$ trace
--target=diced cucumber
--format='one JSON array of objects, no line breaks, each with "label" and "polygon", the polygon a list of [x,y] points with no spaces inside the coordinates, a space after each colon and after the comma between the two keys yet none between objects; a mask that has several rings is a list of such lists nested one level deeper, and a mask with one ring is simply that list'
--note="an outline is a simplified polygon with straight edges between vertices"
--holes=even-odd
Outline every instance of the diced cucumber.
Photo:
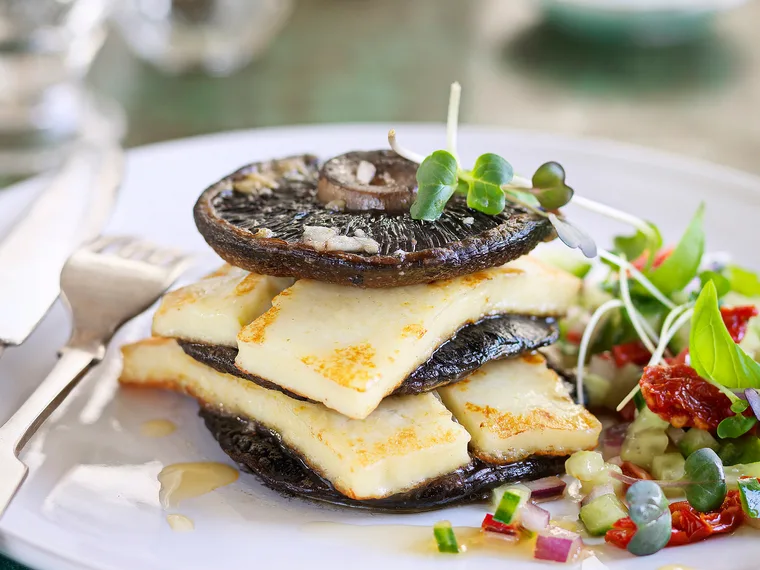
[{"label": "diced cucumber", "polygon": [[623,491],[623,482],[611,475],[612,471],[622,474],[622,469],[617,465],[609,463],[606,463],[602,470],[595,474],[593,478],[587,481],[582,481],[581,487],[581,491],[584,495],[588,495],[595,487],[607,484],[611,485],[616,495],[622,495]]},{"label": "diced cucumber", "polygon": [[685,434],[678,444],[678,448],[685,458],[696,450],[704,448],[709,448],[717,452],[721,446],[717,440],[707,431],[696,428],[692,428]]},{"label": "diced cucumber", "polygon": [[628,432],[629,435],[649,430],[666,431],[670,424],[646,407],[639,411],[636,417],[629,427]]},{"label": "diced cucumber", "polygon": [[650,429],[627,435],[621,450],[621,458],[625,461],[629,461],[645,469],[650,470],[652,466],[652,462],[655,457],[664,453],[667,448],[669,443],[669,439],[665,431],[661,431]]},{"label": "diced cucumber", "polygon": [[433,526],[434,536],[440,553],[460,553],[460,546],[457,540],[450,522],[448,521],[439,521]]},{"label": "diced cucumber", "polygon": [[749,435],[741,438],[723,440],[718,451],[719,456],[724,465],[746,464],[753,463],[760,461],[760,439],[753,435]]},{"label": "diced cucumber", "polygon": [[718,451],[718,455],[724,466],[728,466],[741,463],[742,450],[740,445],[735,440],[726,440],[721,443]]},{"label": "diced cucumber", "polygon": [[754,462],[756,463],[744,464],[739,464],[731,466],[726,466],[724,469],[727,485],[732,489],[737,489],[737,480],[741,477],[749,477],[760,478],[760,462]]},{"label": "diced cucumber", "polygon": [[494,499],[498,502],[493,517],[495,521],[510,525],[518,521],[520,508],[530,499],[531,492],[530,489],[523,485],[518,484],[504,487],[500,495],[498,495],[498,490],[494,492]]},{"label": "diced cucumber", "polygon": [[574,453],[566,460],[565,467],[567,474],[572,476],[582,481],[588,481],[594,478],[605,466],[605,462],[601,453],[590,451],[579,451]]},{"label": "diced cucumber", "polygon": [[685,472],[685,458],[678,452],[670,452],[654,457],[652,461],[652,469],[651,473],[655,479],[662,480],[669,480],[673,481],[683,479]]},{"label": "diced cucumber", "polygon": [[605,404],[609,409],[615,409],[622,400],[640,380],[641,376],[641,369],[637,366],[629,363],[624,366],[616,370],[615,375],[613,379],[611,388],[608,393]]},{"label": "diced cucumber", "polygon": [[611,387],[611,381],[608,379],[596,374],[590,373],[585,376],[583,383],[588,399],[587,404],[591,407],[602,407],[605,403]]},{"label": "diced cucumber", "polygon": [[586,528],[591,535],[596,536],[604,535],[607,531],[611,529],[614,523],[627,516],[627,511],[623,503],[614,494],[608,494],[598,497],[580,509],[580,517]]}]

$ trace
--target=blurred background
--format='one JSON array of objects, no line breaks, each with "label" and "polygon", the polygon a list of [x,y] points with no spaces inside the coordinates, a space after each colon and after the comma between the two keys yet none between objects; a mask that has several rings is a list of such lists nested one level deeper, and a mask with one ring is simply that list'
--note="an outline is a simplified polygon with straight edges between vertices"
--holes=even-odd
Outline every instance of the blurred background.
[{"label": "blurred background", "polygon": [[289,124],[370,121],[444,121],[450,81],[458,80],[464,85],[461,121],[512,128],[533,129],[633,142],[706,159],[760,174],[760,2],[735,0],[0,0],[0,177],[6,182],[56,166],[81,139],[119,138],[128,146],[223,130]]}]

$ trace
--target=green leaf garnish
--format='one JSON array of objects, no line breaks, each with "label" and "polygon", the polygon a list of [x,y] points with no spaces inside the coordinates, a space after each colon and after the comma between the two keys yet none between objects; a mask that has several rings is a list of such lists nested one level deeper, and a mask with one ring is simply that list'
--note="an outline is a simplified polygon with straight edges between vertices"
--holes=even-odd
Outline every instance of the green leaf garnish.
[{"label": "green leaf garnish", "polygon": [[482,154],[476,161],[473,170],[466,175],[460,173],[461,177],[469,182],[469,191],[467,197],[467,203],[469,207],[490,215],[497,214],[504,210],[506,199],[501,186],[507,184],[512,180],[514,173],[511,165],[504,158],[492,153]]},{"label": "green leaf garnish", "polygon": [[702,448],[690,454],[685,463],[685,478],[691,483],[684,486],[687,501],[694,509],[701,512],[706,512],[717,509],[723,502],[727,493],[727,487],[723,465],[719,457],[712,449]]},{"label": "green leaf garnish", "polygon": [[557,210],[569,203],[574,194],[574,190],[565,184],[565,170],[558,162],[547,162],[538,168],[532,178],[533,192],[536,196],[542,207],[548,210]]},{"label": "green leaf garnish", "polygon": [[756,519],[760,518],[760,482],[757,478],[741,477],[737,482],[740,494],[740,498],[743,510],[748,517]]},{"label": "green leaf garnish", "polygon": [[[718,304],[717,290],[713,281],[708,281],[697,299],[692,319],[689,343],[691,365],[701,377],[717,385],[730,388],[760,388],[760,365],[747,355],[744,351],[731,337],[723,321]],[[734,395],[732,401],[739,399]]]},{"label": "green leaf garnish", "polygon": [[411,217],[415,219],[432,221],[438,219],[446,204],[453,194],[459,187],[457,176],[457,162],[454,156],[447,151],[439,150],[426,157],[417,170],[416,177],[418,185],[418,190],[416,198],[410,209]]},{"label": "green leaf garnish", "polygon": [[723,439],[732,438],[737,438],[746,433],[757,423],[757,419],[754,415],[747,417],[742,414],[748,408],[748,404],[742,400],[738,400],[732,404],[731,408],[735,415],[724,419],[719,423],[717,430],[718,436]]},{"label": "green leaf garnish", "polygon": [[726,295],[731,289],[731,282],[723,274],[713,271],[704,271],[698,275],[703,289],[708,281],[712,281],[715,285],[717,291],[717,295],[719,299]]},{"label": "green leaf garnish", "polygon": [[627,259],[634,260],[641,256],[644,252],[648,252],[649,256],[648,261],[648,267],[652,263],[658,251],[662,248],[663,242],[661,234],[659,230],[654,224],[647,222],[651,230],[648,235],[640,230],[630,236],[616,236],[613,241],[615,250],[625,255]]},{"label": "green leaf garnish", "polygon": [[731,265],[727,268],[728,272],[731,290],[748,297],[760,296],[760,280],[756,273],[740,267]]},{"label": "green leaf garnish", "polygon": [[704,252],[705,244],[705,238],[703,226],[704,204],[701,204],[698,209],[678,244],[671,254],[665,259],[661,265],[647,274],[651,282],[662,292],[667,295],[685,288],[696,275]]},{"label": "green leaf garnish", "polygon": [[640,481],[633,484],[626,493],[626,500],[629,505],[629,516],[638,528],[627,548],[633,555],[644,556],[653,554],[665,547],[670,540],[672,528],[672,518],[668,502],[661,488],[655,483],[651,481]]}]

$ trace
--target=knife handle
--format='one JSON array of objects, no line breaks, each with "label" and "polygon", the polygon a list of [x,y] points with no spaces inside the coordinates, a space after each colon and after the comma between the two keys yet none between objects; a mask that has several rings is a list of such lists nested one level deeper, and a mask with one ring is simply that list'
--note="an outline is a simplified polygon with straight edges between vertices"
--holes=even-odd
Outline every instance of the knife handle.
[{"label": "knife handle", "polygon": [[27,468],[18,458],[18,454],[38,429],[78,383],[97,358],[90,352],[76,348],[64,347],[58,362],[46,378],[26,401],[0,429],[0,517],[2,515],[26,476]]}]

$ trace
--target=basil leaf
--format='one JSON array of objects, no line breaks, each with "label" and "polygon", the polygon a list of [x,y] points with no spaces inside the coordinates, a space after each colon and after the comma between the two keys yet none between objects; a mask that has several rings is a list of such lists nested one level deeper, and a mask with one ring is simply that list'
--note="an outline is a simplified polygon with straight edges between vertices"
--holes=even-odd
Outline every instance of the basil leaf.
[{"label": "basil leaf", "polygon": [[490,215],[497,214],[504,210],[506,199],[501,186],[510,183],[513,177],[513,168],[504,158],[492,153],[486,153],[477,158],[471,174],[470,187],[467,198],[467,204],[471,208]]},{"label": "basil leaf", "polygon": [[657,254],[662,247],[663,241],[659,229],[653,224],[647,221],[647,225],[651,228],[651,236],[639,230],[631,236],[616,236],[613,240],[614,247],[617,252],[625,254],[626,258],[630,260],[634,260],[641,256],[645,251],[649,252],[649,264],[651,264]]},{"label": "basil leaf", "polygon": [[731,283],[727,278],[720,273],[713,271],[703,271],[699,276],[702,289],[708,281],[712,281],[715,285],[718,298],[721,298],[727,294],[731,289]]},{"label": "basil leaf", "polygon": [[691,365],[703,379],[730,388],[760,388],[760,365],[747,355],[739,345],[733,341],[723,321],[718,305],[717,291],[713,281],[708,281],[697,299],[692,318],[689,342]]},{"label": "basil leaf", "polygon": [[727,489],[723,465],[719,457],[712,449],[702,448],[690,454],[685,463],[685,478],[691,483],[684,486],[687,501],[696,511],[705,512],[714,510],[721,506],[727,494]]},{"label": "basil leaf", "polygon": [[439,150],[425,158],[418,168],[416,175],[418,190],[416,198],[410,209],[410,214],[413,219],[430,221],[438,219],[443,211],[446,204],[457,188],[457,162],[454,156],[447,151]]},{"label": "basil leaf", "polygon": [[728,271],[731,290],[748,297],[760,296],[760,280],[756,273],[734,265],[727,267]]},{"label": "basil leaf", "polygon": [[660,266],[648,273],[648,277],[653,284],[666,295],[682,290],[696,276],[704,252],[705,242],[705,237],[703,228],[704,204],[701,204],[698,209],[678,244],[671,254],[663,262]]},{"label": "basil leaf", "polygon": [[757,423],[757,419],[753,416],[747,417],[738,412],[736,415],[723,419],[719,424],[717,430],[718,436],[723,439],[737,438],[746,433]]}]

